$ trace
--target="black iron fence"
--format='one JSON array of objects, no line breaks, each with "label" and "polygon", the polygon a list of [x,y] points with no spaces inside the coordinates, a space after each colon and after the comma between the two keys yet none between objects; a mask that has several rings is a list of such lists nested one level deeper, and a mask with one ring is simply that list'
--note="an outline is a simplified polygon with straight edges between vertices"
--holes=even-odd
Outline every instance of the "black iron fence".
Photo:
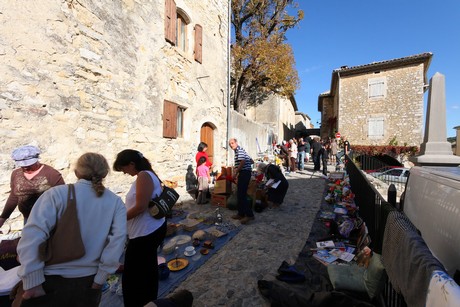
[{"label": "black iron fence", "polygon": [[[369,181],[361,170],[347,155],[345,158],[346,170],[349,176],[352,190],[355,195],[355,202],[359,209],[360,216],[365,222],[370,236],[372,240],[370,247],[377,253],[382,254],[382,248],[385,226],[388,213],[396,209],[395,205],[388,203]],[[387,279],[385,286],[380,297],[380,303],[382,306],[395,307],[403,307],[407,306],[403,297],[394,290],[389,280]],[[392,197],[387,198],[391,199]]]},{"label": "black iron fence", "polygon": [[388,189],[392,183],[396,189],[398,198],[404,191],[406,183],[407,182],[410,170],[397,161],[393,158],[384,159],[385,155],[375,156],[361,155],[357,157],[355,152],[354,163],[356,167],[366,174],[375,178],[374,181],[378,181],[380,187]]}]

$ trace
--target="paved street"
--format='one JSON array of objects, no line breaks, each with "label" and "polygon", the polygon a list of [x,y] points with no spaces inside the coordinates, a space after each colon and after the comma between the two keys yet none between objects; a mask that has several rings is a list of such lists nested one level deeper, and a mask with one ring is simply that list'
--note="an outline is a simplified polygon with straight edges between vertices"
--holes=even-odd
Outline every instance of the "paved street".
[{"label": "paved street", "polygon": [[[313,176],[310,170],[287,175],[290,186],[284,203],[279,210],[265,210],[261,213],[256,213],[256,219],[246,226],[225,246],[194,273],[177,287],[190,290],[194,296],[194,306],[269,306],[269,302],[258,292],[257,283],[258,279],[275,280],[276,272],[283,260],[293,264],[305,244],[315,217],[320,206],[325,186],[325,181],[317,171]],[[229,219],[235,211],[224,210],[224,218]],[[312,169],[312,165],[308,163],[307,168]]]}]

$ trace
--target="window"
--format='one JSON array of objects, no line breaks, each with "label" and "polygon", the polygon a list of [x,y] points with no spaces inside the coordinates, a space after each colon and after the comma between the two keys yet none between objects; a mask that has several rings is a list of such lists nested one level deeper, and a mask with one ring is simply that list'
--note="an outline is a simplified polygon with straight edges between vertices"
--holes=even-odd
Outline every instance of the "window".
[{"label": "window", "polygon": [[372,117],[368,119],[368,137],[383,137],[384,135],[384,118],[382,117]]},{"label": "window", "polygon": [[183,136],[183,132],[184,126],[183,128],[184,116],[185,108],[173,102],[165,100],[164,102],[163,119],[163,137],[168,138],[177,138]]},{"label": "window", "polygon": [[[174,0],[165,0],[165,40],[185,52],[189,51],[190,47],[189,46],[190,34],[188,28],[191,29],[188,26],[192,21],[185,11],[180,8],[178,9]],[[202,42],[203,30],[201,25],[196,24],[194,28],[194,41],[195,39],[193,50],[195,61],[202,63]]]},{"label": "window", "polygon": [[376,98],[385,98],[386,96],[386,78],[374,78],[368,80],[368,95],[369,99]]},{"label": "window", "polygon": [[185,52],[187,49],[187,41],[186,28],[187,24],[185,20],[182,16],[178,14],[177,17],[177,29],[176,42],[176,46]]}]

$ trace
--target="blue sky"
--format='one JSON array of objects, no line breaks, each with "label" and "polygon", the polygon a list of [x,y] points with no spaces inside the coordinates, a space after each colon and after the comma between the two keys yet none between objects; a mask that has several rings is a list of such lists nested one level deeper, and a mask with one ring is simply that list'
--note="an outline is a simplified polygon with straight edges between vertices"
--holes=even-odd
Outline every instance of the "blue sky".
[{"label": "blue sky", "polygon": [[[433,56],[427,75],[429,80],[437,71],[445,76],[446,84],[446,131],[448,137],[456,135],[453,127],[460,126],[460,0],[431,1],[427,0],[345,0],[297,0],[305,15],[299,26],[287,32],[287,42],[293,47],[297,68],[302,85],[295,95],[299,111],[308,114],[316,128],[320,119],[320,114],[317,110],[318,94],[330,90],[330,83],[333,70],[345,65],[354,66],[404,57],[426,52],[432,52]],[[425,115],[428,90],[425,95]]]}]

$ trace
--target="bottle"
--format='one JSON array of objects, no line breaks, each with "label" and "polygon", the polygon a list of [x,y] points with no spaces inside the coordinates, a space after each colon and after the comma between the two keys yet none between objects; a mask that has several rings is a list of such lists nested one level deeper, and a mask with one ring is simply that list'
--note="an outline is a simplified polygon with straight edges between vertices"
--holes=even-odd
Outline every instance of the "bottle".
[{"label": "bottle", "polygon": [[222,224],[223,220],[222,214],[220,212],[220,208],[217,208],[216,211],[216,221],[215,225],[219,225]]}]

